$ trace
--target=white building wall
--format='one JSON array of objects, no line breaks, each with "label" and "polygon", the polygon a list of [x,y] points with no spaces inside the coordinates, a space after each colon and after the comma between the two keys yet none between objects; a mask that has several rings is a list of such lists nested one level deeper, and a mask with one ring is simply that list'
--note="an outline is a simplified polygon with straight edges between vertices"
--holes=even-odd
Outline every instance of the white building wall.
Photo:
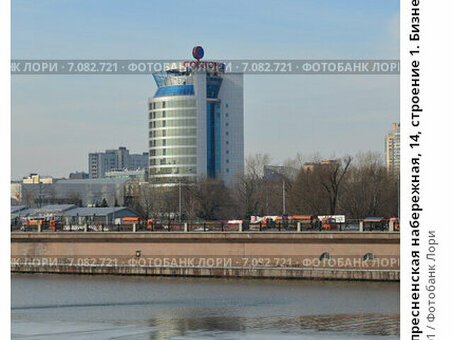
[{"label": "white building wall", "polygon": [[[226,184],[230,184],[236,177],[244,174],[244,112],[243,89],[243,74],[223,74],[223,80],[218,97],[221,101],[221,156],[222,177]],[[229,144],[225,144],[228,140]]]}]

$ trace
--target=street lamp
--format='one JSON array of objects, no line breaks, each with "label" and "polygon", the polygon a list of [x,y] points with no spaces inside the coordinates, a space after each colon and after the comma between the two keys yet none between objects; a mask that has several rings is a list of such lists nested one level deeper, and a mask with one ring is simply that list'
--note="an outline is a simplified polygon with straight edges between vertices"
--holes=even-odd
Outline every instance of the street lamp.
[{"label": "street lamp", "polygon": [[179,223],[181,223],[182,215],[182,184],[180,180],[179,182]]},{"label": "street lamp", "polygon": [[283,178],[282,189],[283,193],[282,191],[283,196],[282,200],[283,210],[283,215],[287,214],[286,213],[286,209],[285,194],[285,181]]}]

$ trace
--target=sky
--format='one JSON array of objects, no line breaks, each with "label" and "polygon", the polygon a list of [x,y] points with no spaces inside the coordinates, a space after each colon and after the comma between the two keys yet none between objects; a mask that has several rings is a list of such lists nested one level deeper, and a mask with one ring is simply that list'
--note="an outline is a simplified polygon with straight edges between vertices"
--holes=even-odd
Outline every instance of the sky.
[{"label": "sky", "polygon": [[[202,1],[98,0],[94,1],[72,0],[12,0],[12,22],[11,59],[173,59],[190,60],[193,46],[202,45],[207,59],[399,59],[399,0],[362,1],[358,0]],[[151,75],[12,75],[11,93],[12,150],[11,169],[12,179],[19,179],[33,172],[56,177],[67,177],[71,171],[88,171],[88,153],[125,146],[133,153],[147,152],[147,101],[157,89]],[[370,151],[383,154],[385,137],[394,122],[399,121],[399,75],[244,75],[244,90],[245,154],[268,153],[275,165],[299,153],[307,157],[317,152],[327,158]]]}]

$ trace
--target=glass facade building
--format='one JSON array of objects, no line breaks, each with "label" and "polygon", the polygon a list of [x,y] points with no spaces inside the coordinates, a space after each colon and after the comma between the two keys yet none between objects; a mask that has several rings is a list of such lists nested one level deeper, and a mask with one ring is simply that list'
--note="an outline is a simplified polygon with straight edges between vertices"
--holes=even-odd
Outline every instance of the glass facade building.
[{"label": "glass facade building", "polygon": [[243,173],[244,164],[243,123],[243,79],[242,74],[225,74],[218,63],[210,62],[215,66],[211,69],[193,69],[185,66],[185,62],[174,64],[164,72],[153,74],[158,88],[155,94],[148,102],[149,128],[149,179],[151,183],[160,184],[170,184],[205,176],[222,179],[227,185],[238,175]]}]

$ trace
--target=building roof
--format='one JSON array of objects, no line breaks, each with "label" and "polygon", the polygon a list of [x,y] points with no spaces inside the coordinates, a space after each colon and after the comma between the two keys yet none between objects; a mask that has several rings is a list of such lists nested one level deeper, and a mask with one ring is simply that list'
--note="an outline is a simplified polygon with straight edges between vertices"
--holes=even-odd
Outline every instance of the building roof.
[{"label": "building roof", "polygon": [[17,206],[11,206],[11,213],[16,213],[20,211],[23,211],[28,209],[28,207],[24,205],[19,205]]},{"label": "building roof", "polygon": [[62,215],[66,212],[77,208],[77,206],[72,204],[64,204],[58,205],[49,205],[39,208],[29,208],[17,211],[11,212],[11,218],[20,217],[27,217],[31,216],[36,217],[45,217],[51,215]]},{"label": "building roof", "polygon": [[113,215],[113,213],[128,212],[135,217],[139,215],[134,211],[127,207],[78,207],[64,212],[64,216],[91,216],[95,215],[98,216],[102,216]]},{"label": "building roof", "polygon": [[72,209],[77,208],[77,206],[73,204],[56,204],[54,205],[47,205],[38,209],[35,209],[36,213],[58,213],[67,211]]},{"label": "building roof", "polygon": [[27,217],[34,214],[35,213],[35,209],[29,208],[26,209],[14,212],[11,212],[11,219],[13,219],[17,217]]},{"label": "building roof", "polygon": [[193,85],[175,85],[171,86],[167,86],[158,88],[154,97],[171,96],[193,95],[195,94]]},{"label": "building roof", "polygon": [[11,219],[18,217],[26,217],[30,216],[37,217],[45,217],[50,215],[63,216],[107,216],[116,214],[121,215],[127,214],[133,217],[137,217],[140,215],[133,210],[127,207],[78,207],[75,205],[65,204],[67,205],[50,205],[37,209],[33,209],[23,206],[26,209],[11,211]]}]

